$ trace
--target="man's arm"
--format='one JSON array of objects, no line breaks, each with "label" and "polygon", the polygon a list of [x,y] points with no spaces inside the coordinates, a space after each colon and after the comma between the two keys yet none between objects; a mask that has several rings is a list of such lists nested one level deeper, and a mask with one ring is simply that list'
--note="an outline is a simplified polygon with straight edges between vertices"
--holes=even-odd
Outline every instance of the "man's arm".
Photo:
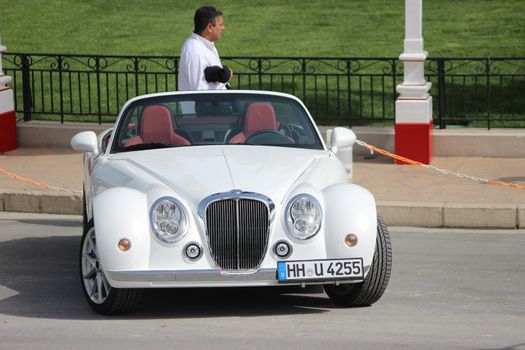
[{"label": "man's arm", "polygon": [[190,90],[204,90],[209,88],[204,78],[204,73],[203,71],[205,66],[203,61],[199,55],[190,54],[187,61],[186,70],[188,75],[187,76],[188,81]]},{"label": "man's arm", "polygon": [[230,80],[232,75],[232,71],[226,66],[221,67],[219,66],[209,66],[204,69],[204,73],[206,81],[211,82],[217,82],[226,83]]}]

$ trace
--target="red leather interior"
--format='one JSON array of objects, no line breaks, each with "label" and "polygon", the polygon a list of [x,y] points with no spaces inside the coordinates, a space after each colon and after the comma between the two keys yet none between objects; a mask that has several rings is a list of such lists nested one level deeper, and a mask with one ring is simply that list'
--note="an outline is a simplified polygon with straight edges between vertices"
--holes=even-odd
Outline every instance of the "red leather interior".
[{"label": "red leather interior", "polygon": [[262,102],[252,103],[248,108],[246,114],[244,131],[232,137],[229,142],[230,144],[235,143],[243,143],[252,135],[256,132],[262,130],[277,130],[278,126],[274,110],[271,104]]},{"label": "red leather interior", "polygon": [[133,137],[125,143],[124,147],[128,147],[134,145],[144,143],[161,143],[167,145],[190,145],[189,141],[175,133],[170,111],[167,107],[159,105],[153,105],[145,108],[142,115],[142,122],[140,128],[139,135]]}]

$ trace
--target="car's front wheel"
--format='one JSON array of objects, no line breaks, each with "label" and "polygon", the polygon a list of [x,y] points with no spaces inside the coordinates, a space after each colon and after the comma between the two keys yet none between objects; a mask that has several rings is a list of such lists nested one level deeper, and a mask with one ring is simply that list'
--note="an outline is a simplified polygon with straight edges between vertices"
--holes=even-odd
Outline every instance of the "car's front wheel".
[{"label": "car's front wheel", "polygon": [[346,306],[365,306],[373,304],[380,299],[387,287],[391,273],[392,257],[392,251],[390,237],[387,227],[383,221],[379,216],[377,222],[377,231],[376,246],[370,271],[364,281],[356,284],[326,285],[324,287],[326,293],[334,303]]},{"label": "car's front wheel", "polygon": [[131,311],[139,300],[141,291],[134,289],[119,289],[111,287],[106,278],[104,272],[100,263],[94,225],[92,219],[84,228],[83,236],[81,241],[80,258],[80,274],[83,293],[90,307],[96,312],[104,315],[125,313]]}]

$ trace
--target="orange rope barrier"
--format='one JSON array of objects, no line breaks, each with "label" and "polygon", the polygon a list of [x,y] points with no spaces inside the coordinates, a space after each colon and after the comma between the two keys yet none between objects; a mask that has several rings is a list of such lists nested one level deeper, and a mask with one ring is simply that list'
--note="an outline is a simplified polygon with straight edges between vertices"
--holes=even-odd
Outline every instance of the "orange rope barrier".
[{"label": "orange rope barrier", "polygon": [[365,143],[361,141],[358,141],[360,145],[373,151],[392,158],[398,160],[411,164],[416,165],[424,166],[425,164],[422,163],[411,159],[400,156],[390,152],[374,146]]},{"label": "orange rope barrier", "polygon": [[521,185],[513,183],[506,182],[493,179],[485,179],[477,177],[470,176],[463,174],[459,174],[446,170],[445,170],[429,165],[413,160],[403,157],[379,148],[368,144],[364,142],[358,140],[355,142],[361,146],[388,157],[408,163],[414,165],[418,165],[426,168],[431,169],[446,175],[453,175],[461,178],[465,178],[480,182],[485,183],[492,185],[496,185],[510,188],[525,189],[525,185]]},{"label": "orange rope barrier", "polygon": [[525,189],[525,186],[523,185],[515,184],[492,179],[488,179],[487,182],[488,184],[497,185],[501,186],[514,188],[521,189]]},{"label": "orange rope barrier", "polygon": [[46,184],[26,178],[0,168],[0,173],[12,178],[38,187],[43,189],[47,189],[51,187],[50,186]]}]

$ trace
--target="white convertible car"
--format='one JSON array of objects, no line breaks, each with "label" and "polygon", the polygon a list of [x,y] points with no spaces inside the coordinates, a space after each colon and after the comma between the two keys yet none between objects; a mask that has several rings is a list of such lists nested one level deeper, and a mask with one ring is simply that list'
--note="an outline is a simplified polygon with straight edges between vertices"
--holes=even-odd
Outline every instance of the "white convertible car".
[{"label": "white convertible car", "polygon": [[377,215],[374,196],[365,189],[349,182],[345,168],[336,155],[338,150],[353,144],[356,135],[347,128],[335,128],[331,136],[331,148],[327,147],[304,104],[294,96],[275,92],[227,90],[152,94],[133,98],[124,105],[113,128],[97,136],[91,131],[82,132],[71,138],[73,149],[84,152],[84,228],[80,256],[81,284],[88,303],[97,313],[110,314],[129,312],[140,298],[141,288],[158,288],[264,286],[322,284],[328,296],[336,303],[348,306],[370,305],[381,297],[387,286],[391,269],[391,246],[387,227]]}]

